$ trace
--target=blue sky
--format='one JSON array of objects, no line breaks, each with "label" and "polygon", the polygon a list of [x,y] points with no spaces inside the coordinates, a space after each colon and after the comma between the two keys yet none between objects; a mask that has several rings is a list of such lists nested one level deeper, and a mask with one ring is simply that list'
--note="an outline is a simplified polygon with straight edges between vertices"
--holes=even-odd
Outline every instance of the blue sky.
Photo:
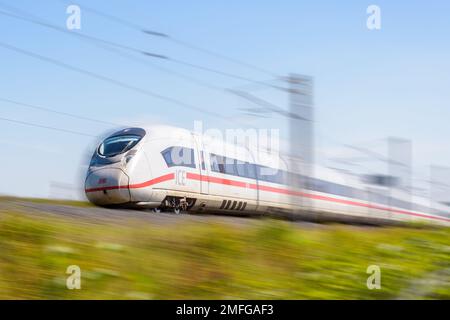
[{"label": "blue sky", "polygon": [[[81,30],[73,31],[172,57],[176,59],[262,81],[271,80],[271,76],[176,44],[163,38],[149,36],[83,10],[83,4],[198,46],[263,67],[280,76],[293,72],[311,75],[315,80],[316,127],[319,150],[330,154],[339,148],[337,142],[354,143],[369,142],[392,136],[412,139],[414,167],[422,176],[426,174],[428,164],[450,165],[450,152],[448,148],[450,109],[450,44],[448,40],[450,3],[446,1],[309,1],[108,1],[73,1],[81,7]],[[194,120],[203,120],[207,127],[226,128],[233,124],[84,75],[13,52],[0,47],[1,78],[0,97],[117,123],[132,124],[161,122],[193,129]],[[0,41],[36,53],[166,96],[221,114],[232,119],[240,118],[238,108],[252,106],[244,101],[223,92],[212,90],[161,71],[149,64],[164,67],[221,88],[234,88],[248,84],[242,81],[172,63],[127,53],[137,58],[148,61],[149,65],[130,60],[72,36],[26,22],[0,15]],[[72,196],[73,192],[50,188],[51,182],[75,186],[83,178],[82,163],[96,139],[0,121],[1,169],[0,193],[28,196]],[[96,136],[110,130],[111,126],[28,109],[0,101],[0,117],[82,132]],[[22,9],[63,28],[67,24],[66,4],[60,1],[4,0],[0,2]],[[368,30],[366,26],[366,7],[376,3],[381,9],[381,30]],[[252,92],[286,109],[288,101],[286,94],[262,87]],[[269,120],[255,120],[255,126],[285,128],[285,121],[277,117]]]}]

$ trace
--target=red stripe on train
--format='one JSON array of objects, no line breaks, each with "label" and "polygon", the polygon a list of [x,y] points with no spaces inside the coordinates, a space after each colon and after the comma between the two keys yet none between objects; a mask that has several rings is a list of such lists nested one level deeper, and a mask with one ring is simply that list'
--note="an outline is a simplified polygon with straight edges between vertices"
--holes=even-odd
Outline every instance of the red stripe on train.
[{"label": "red stripe on train", "polygon": [[[409,211],[397,209],[394,209],[387,207],[348,200],[313,194],[270,186],[260,185],[222,178],[208,176],[187,172],[186,179],[209,182],[213,183],[257,190],[283,194],[310,198],[315,200],[319,200],[332,202],[381,210],[401,214],[403,214],[432,219],[450,222],[450,219],[446,218],[417,213]],[[150,186],[159,183],[174,179],[174,173],[170,173],[139,184],[134,184],[129,186],[115,186],[94,188],[84,190],[87,192],[91,192],[127,188],[141,188]]]},{"label": "red stripe on train", "polygon": [[191,173],[187,173],[187,178],[190,179],[230,185],[258,190],[283,194],[310,198],[315,200],[319,200],[332,202],[375,209],[396,213],[410,215],[419,217],[432,219],[446,221],[450,221],[450,219],[407,211],[406,210],[394,209],[377,205],[369,204],[348,200],[313,194],[280,188],[250,183],[246,183],[242,182],[200,175]]},{"label": "red stripe on train", "polygon": [[142,188],[166,181],[174,179],[174,173],[170,173],[150,180],[142,183],[136,184],[117,186],[110,186],[85,189],[85,192],[92,192],[108,190],[125,189],[129,188],[132,189]]},{"label": "red stripe on train", "polygon": [[129,186],[130,189],[141,188],[147,187],[152,185],[167,181],[174,179],[175,175],[174,173],[170,173],[153,179],[139,184],[133,184]]}]

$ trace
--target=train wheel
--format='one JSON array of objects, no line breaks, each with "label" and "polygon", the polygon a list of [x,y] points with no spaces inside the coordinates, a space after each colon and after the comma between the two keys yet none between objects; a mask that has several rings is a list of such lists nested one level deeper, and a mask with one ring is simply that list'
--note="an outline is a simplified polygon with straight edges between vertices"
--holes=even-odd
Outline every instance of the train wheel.
[{"label": "train wheel", "polygon": [[174,209],[173,207],[173,212],[178,215],[179,214],[181,213],[181,208],[177,207],[175,207]]}]

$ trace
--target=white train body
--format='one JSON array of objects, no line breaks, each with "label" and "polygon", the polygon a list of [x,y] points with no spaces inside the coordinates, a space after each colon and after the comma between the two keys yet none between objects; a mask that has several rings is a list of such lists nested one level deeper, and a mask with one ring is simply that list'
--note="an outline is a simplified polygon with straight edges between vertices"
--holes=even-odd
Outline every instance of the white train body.
[{"label": "white train body", "polygon": [[256,154],[246,148],[211,140],[183,129],[163,126],[156,126],[149,128],[130,128],[121,130],[109,136],[95,151],[88,171],[85,186],[86,196],[92,203],[103,206],[117,205],[134,206],[195,212],[296,216],[311,220],[331,220],[371,222],[376,223],[390,221],[426,221],[450,225],[450,207],[431,203],[411,197],[407,202],[403,195],[386,197],[387,190],[374,190],[358,181],[351,181],[334,171],[317,170],[314,178],[305,177],[288,169],[288,161],[274,156]]}]

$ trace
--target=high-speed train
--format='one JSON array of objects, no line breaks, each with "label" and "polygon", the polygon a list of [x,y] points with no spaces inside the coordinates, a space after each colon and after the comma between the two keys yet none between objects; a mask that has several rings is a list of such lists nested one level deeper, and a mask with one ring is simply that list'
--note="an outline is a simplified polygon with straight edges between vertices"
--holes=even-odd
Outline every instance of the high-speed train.
[{"label": "high-speed train", "polygon": [[288,161],[281,157],[267,154],[263,157],[249,148],[211,139],[184,129],[165,126],[153,126],[148,128],[125,128],[110,135],[99,144],[92,157],[85,182],[85,193],[90,202],[102,206],[128,206],[150,208],[155,211],[227,213],[231,214],[285,216],[316,221],[326,220],[371,223],[421,221],[450,225],[450,207],[421,198],[402,194],[381,186],[371,186],[359,179],[352,179],[330,169],[314,170],[313,178],[291,168]]}]

